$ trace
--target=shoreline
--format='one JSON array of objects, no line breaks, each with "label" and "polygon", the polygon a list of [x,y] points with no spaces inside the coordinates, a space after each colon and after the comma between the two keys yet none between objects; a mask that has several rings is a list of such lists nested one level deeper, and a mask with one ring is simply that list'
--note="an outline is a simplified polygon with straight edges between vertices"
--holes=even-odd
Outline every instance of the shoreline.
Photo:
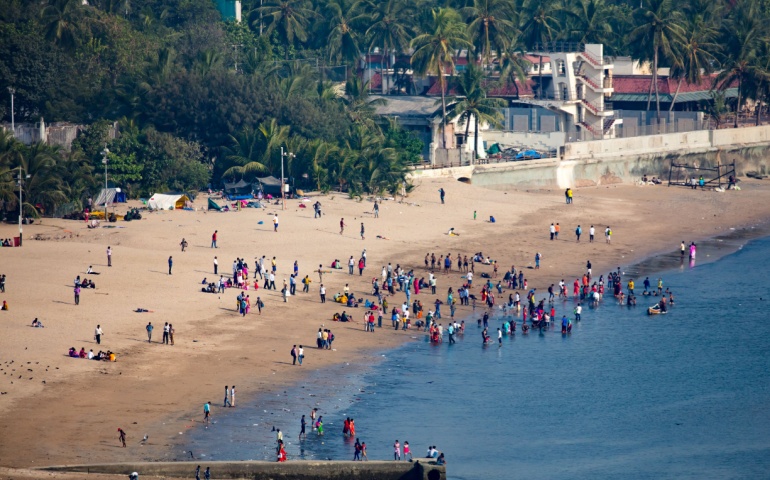
[{"label": "shoreline", "polygon": [[[281,338],[291,338],[291,335],[283,335],[283,337],[264,327],[277,320],[274,316],[254,319],[253,330],[242,331],[239,325],[231,325],[238,318],[231,311],[207,318],[204,314],[192,321],[188,327],[191,331],[204,331],[215,325],[222,330],[218,335],[196,345],[187,345],[184,353],[189,354],[189,360],[184,365],[172,365],[165,362],[157,353],[148,357],[149,353],[141,349],[140,336],[138,333],[121,333],[127,337],[125,342],[129,347],[125,352],[122,351],[119,363],[107,366],[107,368],[118,366],[122,370],[119,374],[124,376],[118,382],[116,379],[107,388],[128,388],[130,390],[145,386],[151,391],[138,397],[129,398],[129,404],[140,402],[134,413],[127,416],[106,411],[98,413],[109,418],[120,416],[128,420],[120,420],[119,418],[106,423],[104,420],[92,421],[82,426],[79,429],[98,431],[99,438],[114,430],[113,423],[131,425],[131,417],[138,417],[140,424],[166,423],[167,425],[159,425],[150,432],[151,438],[160,438],[152,447],[139,450],[133,446],[128,452],[115,452],[108,445],[115,443],[109,437],[99,442],[95,451],[93,442],[90,444],[78,439],[77,432],[56,432],[58,436],[47,433],[41,437],[33,435],[45,426],[41,424],[50,416],[44,408],[56,408],[58,398],[73,398],[68,396],[70,393],[82,389],[84,385],[93,385],[94,374],[83,369],[69,373],[66,378],[52,383],[46,390],[53,391],[53,395],[36,395],[35,397],[21,397],[26,399],[22,405],[15,401],[13,410],[10,410],[10,405],[0,403],[0,432],[8,433],[12,429],[27,424],[33,434],[22,434],[16,447],[0,447],[0,463],[10,466],[51,464],[59,459],[67,461],[57,463],[74,463],[79,456],[88,455],[98,461],[99,458],[134,458],[163,459],[163,451],[174,447],[168,443],[165,448],[162,444],[177,436],[176,433],[199,408],[192,406],[202,403],[204,399],[218,400],[215,396],[222,388],[215,385],[212,380],[222,375],[220,369],[225,366],[241,373],[235,373],[235,381],[223,382],[220,384],[235,383],[239,385],[239,394],[245,397],[250,392],[259,395],[259,392],[275,391],[311,378],[316,370],[347,361],[361,361],[359,352],[372,348],[371,342],[376,340],[377,348],[388,350],[409,341],[401,335],[375,335],[375,339],[368,339],[359,322],[351,325],[335,325],[333,329],[338,336],[338,342],[335,343],[339,350],[333,355],[326,355],[322,362],[308,365],[311,368],[301,372],[290,371],[279,364],[287,356],[285,351],[289,348]],[[511,194],[521,201],[522,206],[517,206],[524,213],[518,214],[498,213],[501,203],[507,200],[504,196],[509,193],[486,191],[452,182],[422,182],[428,187],[409,198],[424,206],[424,211],[413,209],[426,222],[428,218],[434,218],[432,225],[422,225],[415,228],[417,234],[399,239],[388,245],[387,252],[378,252],[369,258],[372,265],[378,265],[378,261],[407,260],[407,264],[415,265],[415,272],[422,273],[421,258],[426,250],[431,249],[438,255],[442,250],[461,251],[469,254],[474,251],[489,251],[491,245],[495,257],[506,262],[507,257],[518,268],[534,262],[528,259],[535,249],[545,252],[543,268],[540,271],[525,270],[528,276],[532,276],[531,285],[541,288],[547,287],[547,283],[558,281],[560,275],[568,279],[567,273],[580,270],[584,260],[576,260],[570,250],[569,243],[563,243],[564,239],[551,245],[543,239],[547,234],[547,221],[542,218],[553,218],[546,215],[557,216],[553,213],[564,208],[560,202],[559,192],[539,190],[533,192],[523,192],[512,189]],[[587,247],[582,246],[577,248],[590,249],[593,253],[586,254],[592,256],[604,249],[612,254],[593,259],[595,272],[606,272],[622,259],[646,258],[667,251],[669,255],[674,250],[665,245],[677,246],[680,239],[675,237],[674,244],[669,244],[672,235],[684,235],[683,231],[699,231],[701,238],[715,238],[725,233],[732,226],[737,231],[742,224],[744,229],[750,229],[758,223],[767,228],[767,219],[770,218],[770,207],[765,207],[764,199],[770,199],[770,188],[765,187],[761,182],[752,182],[757,187],[742,190],[746,197],[752,194],[747,192],[757,191],[752,200],[735,196],[735,203],[743,204],[730,206],[733,198],[723,197],[720,200],[736,213],[744,216],[728,222],[720,218],[718,223],[672,224],[662,226],[678,231],[669,235],[669,240],[663,241],[657,232],[647,232],[647,239],[623,239],[624,229],[642,231],[630,224],[612,228],[619,234],[612,241],[619,242],[604,248],[602,239]],[[453,217],[459,212],[467,216],[473,207],[456,207],[449,214],[451,217],[449,220],[437,216],[440,206],[437,206],[431,186],[448,185],[452,190],[464,190],[457,194],[466,198],[473,197],[472,205],[485,205],[484,209],[498,217],[498,222],[507,226],[498,228],[497,226],[479,222],[475,224],[468,220],[459,220]],[[166,398],[169,388],[165,385],[152,385],[153,383],[141,378],[142,372],[148,373],[147,364],[161,363],[165,367],[173,368],[174,374],[167,381],[180,391]],[[597,187],[580,190],[579,200],[596,202],[597,204],[605,205],[609,203],[604,191],[609,190],[607,187]],[[348,199],[336,200],[328,197],[321,197],[322,202],[331,203],[340,213],[355,218],[357,215],[350,213],[352,209],[360,212],[360,206]],[[319,306],[315,294],[311,294],[310,301],[302,295],[292,298],[293,305],[297,305],[296,315],[303,315],[302,312],[315,312]],[[248,355],[254,355],[252,342],[261,337],[260,342],[266,342],[267,359],[263,360],[256,374]],[[397,239],[409,232],[409,226],[404,227],[396,215],[383,231],[391,238]],[[628,197],[634,197],[636,193],[644,193],[647,197],[651,189],[635,189],[632,186],[618,187],[611,189],[618,192],[619,198],[628,201]],[[59,424],[59,426],[71,425],[69,418],[81,418],[90,409],[97,408],[100,411],[99,403],[82,406],[81,402],[72,402],[81,409]],[[681,190],[657,191],[668,197],[670,203],[688,201],[688,192]],[[275,297],[269,297],[268,311],[277,310],[278,318],[283,317],[284,320],[295,315],[289,310],[282,309]],[[462,225],[457,229],[463,233],[463,237],[448,238],[442,234],[447,230],[441,224]],[[208,390],[212,391],[198,396],[195,399],[188,398],[199,390],[183,384],[189,383],[188,379],[194,379]],[[626,216],[622,210],[609,216],[605,211],[601,215],[609,218],[613,225],[623,221]],[[194,289],[187,287],[187,291],[176,288],[168,292],[169,298],[182,295],[182,298],[191,294],[188,292]],[[342,285],[338,280],[349,279],[347,275],[333,275],[334,284],[329,288],[329,294]],[[394,210],[406,210],[408,206],[388,202],[386,213],[394,213]],[[328,322],[328,320],[303,319],[303,328]],[[444,275],[439,274],[439,291],[444,291],[450,285]],[[41,447],[36,444],[56,446],[50,449],[51,453],[44,455],[37,453]],[[206,249],[200,245],[202,241],[191,236],[191,247]],[[155,398],[153,395],[159,395],[158,399],[147,406],[152,407],[149,411],[140,403]],[[140,435],[143,430],[151,427],[132,427],[133,436]],[[754,202],[763,208],[749,212],[746,206]],[[90,242],[67,242],[58,244],[67,247]],[[564,247],[566,251],[558,254],[545,250]],[[357,292],[366,290],[359,287],[366,276],[356,281],[357,287],[354,288]],[[548,264],[553,260],[558,268],[564,268],[561,274],[554,272],[554,266]],[[289,255],[278,256],[284,265],[289,263]],[[35,412],[42,418],[37,421],[26,416]],[[563,235],[568,238],[568,223],[564,220]],[[128,316],[128,324],[137,324],[137,317]],[[698,197],[720,198],[713,196],[721,194],[704,193]],[[182,217],[170,219],[175,224],[189,219]],[[193,305],[190,314],[205,313]],[[341,240],[347,244],[361,245],[347,238]],[[656,216],[642,215],[640,221],[649,220]],[[178,213],[162,213],[155,220]],[[131,298],[130,303],[122,303],[136,307],[137,300]],[[204,215],[197,215],[198,221],[209,221]],[[313,265],[311,260],[300,259],[304,265]],[[327,228],[317,231],[337,235]],[[218,310],[230,308],[228,300]],[[44,242],[30,242],[34,249]],[[258,250],[274,251],[275,247],[259,248]],[[15,277],[19,273],[9,268],[2,273],[13,272]],[[121,403],[114,395],[104,400],[110,402],[114,397],[116,402]],[[329,245],[322,245],[318,251],[328,250]],[[708,236],[708,226],[717,231]],[[311,292],[317,288],[317,278],[311,287]],[[508,268],[506,263],[501,263],[501,272]],[[205,229],[199,236],[204,239],[208,233]],[[146,318],[139,313],[138,321],[146,321]],[[699,262],[704,262],[703,251],[700,252]],[[102,393],[105,387],[92,386]],[[120,328],[114,331],[119,335],[125,328]],[[464,310],[458,308],[458,315],[464,315]],[[118,378],[118,375],[94,378]],[[153,255],[162,262],[163,255]],[[512,236],[518,243],[510,245]],[[15,308],[20,302],[17,299],[12,304]],[[96,243],[97,250],[101,251],[101,243]],[[573,217],[578,209],[573,209],[570,213]],[[31,230],[30,226],[25,228],[26,236],[30,237],[26,230]],[[197,272],[187,277],[201,276]],[[372,242],[378,248],[382,243]],[[86,328],[89,331],[92,327],[89,322]],[[68,443],[67,439],[74,438],[74,442]],[[372,223],[373,219],[369,218],[364,221]],[[7,401],[8,397],[0,399],[0,402]],[[137,248],[135,243],[127,248]],[[12,417],[9,414],[10,411],[17,413]],[[140,337],[131,341],[128,337]],[[32,447],[22,451],[25,445]],[[375,266],[372,268],[376,272],[379,269]],[[427,301],[428,295],[421,297]],[[363,313],[363,308],[355,312]],[[100,282],[107,278],[99,277]],[[339,343],[339,340],[345,338],[342,344]],[[49,229],[47,219],[44,222]],[[254,247],[245,247],[253,251]],[[627,262],[630,266],[636,262]],[[301,268],[301,274],[307,273]],[[162,318],[153,318],[153,320],[162,320]],[[704,213],[711,210],[704,208]],[[224,264],[221,268],[228,270]],[[690,241],[686,236],[682,239]],[[149,253],[141,253],[150,257]],[[214,349],[206,349],[214,345]],[[476,207],[483,212],[482,207]],[[24,455],[17,455],[24,451]],[[115,457],[115,453],[122,456]],[[190,297],[198,300],[199,297]],[[275,354],[276,351],[284,354]],[[210,362],[215,365],[206,365]],[[257,212],[258,214],[270,212]],[[109,370],[114,373],[116,369]],[[64,277],[70,277],[68,273]]]}]

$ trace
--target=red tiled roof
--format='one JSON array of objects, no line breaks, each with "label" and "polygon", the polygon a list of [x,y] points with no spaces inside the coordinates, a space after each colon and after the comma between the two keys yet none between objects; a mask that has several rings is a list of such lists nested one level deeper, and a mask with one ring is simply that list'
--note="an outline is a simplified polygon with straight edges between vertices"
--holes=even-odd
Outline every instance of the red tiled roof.
[{"label": "red tiled roof", "polygon": [[[516,87],[511,84],[501,87],[496,86],[496,83],[489,82],[488,96],[493,97],[515,97],[517,93]],[[523,84],[517,80],[516,84],[518,87],[518,96],[522,97],[533,96],[535,83],[532,79],[527,79]],[[439,96],[441,92],[438,81],[434,76],[432,84],[425,94],[428,96]],[[447,78],[447,84],[445,84],[445,95],[457,95],[458,93],[455,88],[451,87],[449,78]]]},{"label": "red tiled roof", "polygon": [[[651,79],[651,75],[614,75],[612,81],[614,93],[619,94],[648,94],[650,87]],[[702,77],[700,84],[689,84],[686,82],[682,82],[679,93],[711,91],[716,74]],[[668,94],[672,95],[676,92],[678,81],[667,76],[658,76],[658,90],[660,94]]]}]

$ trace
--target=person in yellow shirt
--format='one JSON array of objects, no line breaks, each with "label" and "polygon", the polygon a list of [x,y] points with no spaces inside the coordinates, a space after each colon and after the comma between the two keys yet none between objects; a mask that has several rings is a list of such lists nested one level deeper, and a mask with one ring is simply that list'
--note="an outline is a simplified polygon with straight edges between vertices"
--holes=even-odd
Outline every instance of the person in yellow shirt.
[{"label": "person in yellow shirt", "polygon": [[634,295],[634,289],[635,285],[633,279],[632,279],[630,280],[629,281],[627,285],[629,294],[630,295]]}]

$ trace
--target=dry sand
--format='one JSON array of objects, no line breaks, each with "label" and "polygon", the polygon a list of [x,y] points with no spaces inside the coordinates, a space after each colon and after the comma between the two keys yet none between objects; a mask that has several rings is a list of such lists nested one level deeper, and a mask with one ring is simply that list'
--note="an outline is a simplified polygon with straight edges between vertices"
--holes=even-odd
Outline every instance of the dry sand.
[{"label": "dry sand", "polygon": [[[362,353],[399,344],[412,335],[387,329],[365,334],[360,319],[364,309],[355,310],[354,323],[330,325],[336,335],[335,352],[314,349],[316,329],[343,308],[335,302],[319,303],[317,269],[320,262],[327,269],[334,257],[343,261],[367,248],[369,267],[362,277],[340,270],[324,277],[329,298],[349,283],[356,293],[369,294],[371,280],[387,262],[415,267],[421,276],[425,252],[472,254],[480,250],[500,262],[500,271],[533,265],[536,251],[543,255],[540,271],[525,270],[529,283],[544,290],[549,284],[581,274],[588,258],[598,273],[658,252],[675,250],[682,239],[688,242],[764,222],[770,215],[770,183],[745,181],[740,192],[719,193],[660,186],[609,186],[577,189],[574,205],[566,205],[561,190],[488,190],[448,180],[422,180],[405,202],[383,201],[379,219],[372,218],[372,202],[357,202],[337,193],[318,197],[323,205],[324,218],[313,220],[313,208],[299,209],[297,201],[288,201],[285,213],[278,207],[227,213],[196,211],[146,213],[141,221],[111,224],[123,228],[88,230],[83,222],[44,219],[40,225],[26,226],[24,248],[0,249],[0,272],[8,276],[6,292],[0,298],[9,301],[10,311],[0,312],[3,333],[0,349],[0,466],[16,467],[168,458],[168,445],[200,420],[203,402],[212,401],[217,416],[224,386],[236,384],[240,403],[257,393],[301,380],[312,383],[312,371],[337,362],[362,361]],[[220,272],[229,273],[235,257],[244,257],[252,268],[255,256],[278,257],[277,285],[290,275],[294,259],[300,262],[300,278],[311,273],[311,294],[299,294],[283,304],[279,292],[249,291],[252,299],[259,294],[267,305],[261,317],[253,311],[243,319],[235,310],[236,289],[217,295],[200,293],[202,278],[213,280],[213,255],[219,258]],[[102,274],[92,277],[98,289],[82,291],[80,306],[73,305],[73,279],[91,265]],[[118,352],[116,364],[67,358],[70,347]],[[154,340],[159,343],[164,321],[175,326],[175,347],[146,342],[145,324],[155,324]],[[289,349],[297,343],[308,345],[304,367],[290,365]],[[450,276],[438,275],[439,297],[444,298],[447,287],[461,285],[458,273]],[[553,243],[547,239],[550,222],[561,223],[561,238]],[[100,348],[93,342],[93,330],[98,323],[106,331]],[[129,448],[118,447],[117,427],[127,430]],[[17,226],[0,224],[0,238],[16,235]],[[577,223],[583,226],[585,239],[576,245],[573,232]],[[605,245],[602,232],[608,224],[613,230],[612,245]],[[593,223],[598,231],[596,243],[588,244],[588,227]],[[219,249],[209,248],[213,230],[219,230]],[[272,232],[272,214],[279,211],[280,232]],[[106,246],[113,248],[113,267],[106,268]],[[439,203],[438,188],[447,189],[446,206]],[[174,257],[173,276],[167,275],[167,256]],[[29,327],[36,316],[45,324],[44,330]],[[362,242],[358,233],[363,220],[368,237]],[[344,235],[338,234],[341,216],[348,225]],[[436,298],[422,291],[419,298],[425,303]],[[190,245],[182,254],[179,244],[184,236]],[[138,445],[144,433],[151,435],[147,446]],[[455,227],[460,237],[447,237],[448,228]],[[202,195],[195,206],[205,208],[207,199]],[[133,313],[138,306],[154,313]],[[483,220],[494,214],[495,225]]]}]

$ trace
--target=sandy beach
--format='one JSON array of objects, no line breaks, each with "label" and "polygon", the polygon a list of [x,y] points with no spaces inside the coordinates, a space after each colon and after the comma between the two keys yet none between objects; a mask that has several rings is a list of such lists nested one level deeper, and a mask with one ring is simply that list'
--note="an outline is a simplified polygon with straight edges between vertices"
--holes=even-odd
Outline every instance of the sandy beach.
[{"label": "sandy beach", "polygon": [[[574,203],[566,206],[563,191],[530,189],[488,190],[446,179],[417,181],[417,187],[404,202],[383,201],[378,219],[372,217],[372,203],[333,193],[311,198],[307,208],[298,208],[298,200],[289,200],[285,212],[279,206],[225,213],[205,211],[207,196],[196,199],[197,210],[146,213],[141,221],[109,223],[110,228],[88,229],[83,222],[48,219],[24,228],[24,248],[0,248],[0,274],[7,274],[6,291],[0,295],[11,307],[0,313],[4,334],[0,340],[0,425],[0,466],[29,467],[58,464],[173,459],[167,446],[202,420],[202,404],[212,401],[214,417],[220,413],[224,385],[237,385],[238,399],[244,401],[254,394],[299,381],[312,385],[314,371],[339,362],[362,362],[366,352],[398,345],[412,335],[383,328],[374,334],[365,332],[361,320],[365,308],[354,309],[352,324],[332,323],[332,314],[348,309],[334,302],[319,303],[317,265],[327,268],[335,258],[343,261],[367,251],[368,265],[362,276],[348,274],[346,268],[323,276],[328,298],[348,284],[358,295],[369,295],[371,281],[388,262],[413,269],[422,277],[425,253],[470,255],[480,251],[499,261],[501,274],[512,265],[525,270],[528,283],[544,293],[550,284],[582,274],[587,260],[592,262],[595,275],[664,251],[674,251],[682,240],[688,242],[764,223],[770,216],[770,182],[742,181],[741,190],[721,193],[672,187],[620,185],[576,189]],[[213,258],[218,256],[220,273],[229,274],[233,260],[241,256],[253,268],[255,257],[276,257],[278,290],[297,259],[300,279],[310,274],[310,294],[297,293],[285,304],[278,291],[248,290],[253,302],[257,295],[266,303],[262,314],[239,315],[235,308],[236,289],[219,294],[201,293],[201,280],[214,281]],[[68,348],[113,350],[118,356],[115,364],[68,358]],[[416,297],[426,304],[462,283],[456,270],[452,275],[437,274],[439,296],[423,291]],[[316,350],[315,335],[322,323],[335,332],[334,350]],[[73,279],[78,275],[90,277],[98,288],[83,290],[79,306],[73,302]],[[292,366],[289,352],[293,344],[306,344],[304,366]],[[175,325],[175,346],[160,344],[164,321]],[[559,241],[548,240],[548,227],[554,221],[562,226]],[[0,224],[0,239],[17,235],[18,226]],[[128,433],[128,448],[120,448],[117,438],[118,426]],[[324,216],[315,220],[310,205],[319,199]],[[105,332],[100,346],[92,336],[98,323]],[[536,251],[542,253],[541,269],[530,271]],[[148,344],[145,327],[149,321],[155,326],[152,344]],[[609,224],[613,232],[611,245],[604,243],[603,230]],[[585,231],[582,241],[576,244],[574,230],[579,223]],[[597,241],[588,243],[589,225],[597,227]],[[280,231],[273,233],[272,216],[279,213]],[[217,230],[219,249],[210,248],[211,234]],[[446,189],[446,205],[440,204],[438,188]],[[107,267],[106,247],[112,247],[112,267]],[[46,328],[30,328],[33,318],[39,318]],[[184,237],[190,243],[184,254],[178,245]],[[366,225],[366,240],[359,238],[361,221]],[[348,226],[342,236],[338,230],[341,217]],[[173,275],[168,275],[168,256],[173,256]],[[99,275],[84,275],[90,264]],[[477,275],[492,268],[477,265]],[[468,307],[457,307],[460,316],[468,313]],[[146,445],[139,444],[144,434],[150,435]],[[445,235],[453,227],[460,236]],[[11,470],[0,470],[3,479]]]}]

